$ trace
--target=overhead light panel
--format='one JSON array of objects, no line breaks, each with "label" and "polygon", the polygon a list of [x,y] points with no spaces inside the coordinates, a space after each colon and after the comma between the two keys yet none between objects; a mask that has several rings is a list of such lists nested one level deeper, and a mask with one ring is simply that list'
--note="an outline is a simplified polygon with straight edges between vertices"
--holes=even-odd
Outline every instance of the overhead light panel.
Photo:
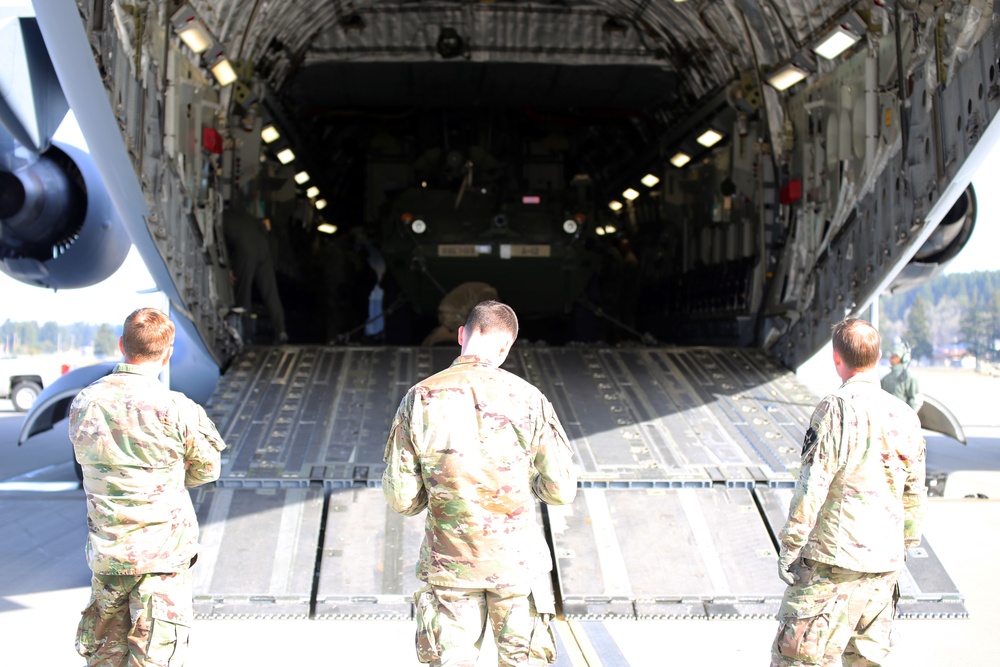
[{"label": "overhead light panel", "polygon": [[619,211],[623,208],[623,204],[621,202],[614,200],[616,201],[611,201],[608,205],[611,210],[615,212]]},{"label": "overhead light panel", "polygon": [[227,86],[236,81],[238,77],[229,59],[222,53],[219,57],[212,61],[210,68],[219,85],[223,87]]},{"label": "overhead light panel", "polygon": [[658,184],[660,180],[656,175],[649,173],[644,176],[641,180],[642,184],[646,186],[651,188]]},{"label": "overhead light panel", "polygon": [[310,180],[309,174],[305,171],[302,171],[297,173],[294,177],[295,182],[300,185],[304,184]]},{"label": "overhead light panel", "polygon": [[322,223],[317,227],[317,231],[327,234],[333,234],[337,231],[338,227],[335,225],[328,223]]},{"label": "overhead light panel", "polygon": [[691,159],[691,157],[685,153],[679,152],[670,158],[670,162],[674,167],[680,168],[687,164]]},{"label": "overhead light panel", "polygon": [[171,23],[176,33],[187,46],[196,54],[201,54],[211,46],[214,40],[191,6],[185,5],[178,10],[171,18]]},{"label": "overhead light panel", "polygon": [[320,199],[315,201],[315,207],[319,210],[320,210],[324,209],[327,205],[327,201],[324,199]]},{"label": "overhead light panel", "polygon": [[306,193],[308,198],[312,199],[318,196],[320,191],[318,187],[312,186],[307,189]]},{"label": "overhead light panel", "polygon": [[708,129],[697,138],[697,142],[703,146],[710,147],[719,142],[724,136],[712,129]]},{"label": "overhead light panel", "polygon": [[230,61],[226,55],[224,47],[217,42],[213,42],[211,48],[202,55],[203,61],[209,68],[216,79],[220,86],[224,87],[229,85],[236,81],[238,77]]},{"label": "overhead light panel", "polygon": [[816,54],[829,60],[833,60],[860,40],[860,37],[847,30],[840,26],[838,26],[813,49]]},{"label": "overhead light panel", "polygon": [[294,160],[295,158],[294,152],[288,147],[277,154],[277,159],[283,164],[287,164]]},{"label": "overhead light panel", "polygon": [[274,125],[269,124],[261,130],[261,138],[265,143],[270,144],[280,138],[280,134]]},{"label": "overhead light panel", "polygon": [[629,201],[633,201],[639,196],[639,192],[631,188],[627,188],[622,194],[623,197]]},{"label": "overhead light panel", "polygon": [[793,65],[787,65],[775,73],[767,77],[767,82],[778,91],[783,91],[806,78],[806,72],[802,69]]}]

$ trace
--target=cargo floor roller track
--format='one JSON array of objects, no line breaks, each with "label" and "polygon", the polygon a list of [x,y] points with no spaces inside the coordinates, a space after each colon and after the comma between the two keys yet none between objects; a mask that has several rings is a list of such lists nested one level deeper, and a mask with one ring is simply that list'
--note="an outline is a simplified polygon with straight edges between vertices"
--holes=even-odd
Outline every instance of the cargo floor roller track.
[{"label": "cargo floor roller track", "polygon": [[[775,575],[774,536],[782,525],[794,484],[802,437],[816,399],[786,370],[761,351],[711,348],[557,348],[523,346],[512,351],[504,368],[533,382],[552,400],[573,444],[582,489],[571,506],[544,508],[554,550],[556,593],[566,617],[582,619],[672,617],[736,618],[774,615],[784,587]],[[196,611],[204,616],[347,617],[409,618],[411,592],[420,586],[412,573],[422,533],[422,519],[398,517],[385,506],[379,488],[387,429],[400,399],[412,384],[452,363],[458,348],[279,347],[247,349],[222,377],[208,409],[228,444],[222,477],[216,486],[194,492],[203,531],[203,548],[196,585]],[[902,579],[903,614],[917,616],[965,616],[963,599],[927,544],[912,553]]]}]

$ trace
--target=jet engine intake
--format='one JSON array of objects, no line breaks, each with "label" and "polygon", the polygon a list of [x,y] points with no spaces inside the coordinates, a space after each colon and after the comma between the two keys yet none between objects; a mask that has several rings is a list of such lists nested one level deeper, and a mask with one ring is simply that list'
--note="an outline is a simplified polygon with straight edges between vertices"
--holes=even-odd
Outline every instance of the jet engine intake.
[{"label": "jet engine intake", "polygon": [[0,170],[0,271],[24,283],[52,289],[70,289],[93,285],[113,274],[123,263],[132,242],[116,214],[90,155],[76,147],[56,143],[30,164],[11,171]]}]

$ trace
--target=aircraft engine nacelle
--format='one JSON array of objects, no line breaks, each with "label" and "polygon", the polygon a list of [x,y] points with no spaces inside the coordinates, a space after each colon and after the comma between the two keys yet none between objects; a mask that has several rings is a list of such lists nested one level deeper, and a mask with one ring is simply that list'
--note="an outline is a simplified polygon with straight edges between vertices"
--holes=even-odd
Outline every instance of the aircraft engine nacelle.
[{"label": "aircraft engine nacelle", "polygon": [[893,281],[889,289],[890,293],[897,293],[918,286],[936,276],[950,261],[956,257],[969,241],[976,222],[978,208],[973,186],[970,184],[952,207],[932,234]]},{"label": "aircraft engine nacelle", "polygon": [[71,145],[53,142],[52,146],[30,164],[11,171],[0,170],[0,270],[15,279],[28,284],[54,289],[80,288],[96,284],[114,273],[123,263],[132,242],[116,214],[90,154]]}]

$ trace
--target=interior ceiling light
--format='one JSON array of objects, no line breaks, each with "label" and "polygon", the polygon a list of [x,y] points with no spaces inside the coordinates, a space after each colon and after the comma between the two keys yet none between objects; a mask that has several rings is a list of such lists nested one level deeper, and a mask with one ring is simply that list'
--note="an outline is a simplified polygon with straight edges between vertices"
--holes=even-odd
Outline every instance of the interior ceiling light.
[{"label": "interior ceiling light", "polygon": [[570,234],[575,234],[578,229],[578,224],[576,220],[572,219],[566,219],[563,224],[562,227],[565,233]]},{"label": "interior ceiling light", "polygon": [[206,52],[212,56],[204,58],[213,74],[220,86],[225,87],[236,81],[238,77],[222,46],[216,43],[211,50]]},{"label": "interior ceiling light", "polygon": [[277,159],[283,164],[287,164],[294,160],[295,156],[293,152],[290,148],[286,148],[277,154]]},{"label": "interior ceiling light", "polygon": [[724,136],[712,129],[708,129],[697,138],[697,142],[703,146],[710,147],[719,142]]},{"label": "interior ceiling light", "polygon": [[840,26],[838,26],[813,49],[816,54],[829,60],[833,60],[860,40],[860,37],[847,30]]},{"label": "interior ceiling light", "polygon": [[680,168],[687,164],[691,160],[690,156],[682,152],[679,152],[669,159],[671,164],[678,168]]},{"label": "interior ceiling light", "polygon": [[421,219],[416,219],[411,223],[411,227],[412,231],[416,234],[421,234],[425,232],[427,228],[426,222]]},{"label": "interior ceiling light", "polygon": [[270,144],[280,138],[280,134],[274,125],[269,124],[261,130],[261,138],[265,143]]},{"label": "interior ceiling light", "polygon": [[658,184],[660,180],[658,177],[653,174],[649,173],[644,176],[641,180],[642,184],[646,186],[651,188]]},{"label": "interior ceiling light", "polygon": [[786,65],[773,74],[767,77],[767,82],[778,91],[783,91],[806,78],[806,72],[802,69],[793,65]]},{"label": "interior ceiling light", "polygon": [[317,227],[317,231],[327,234],[333,234],[337,231],[338,227],[335,225],[328,223],[322,223]]},{"label": "interior ceiling light", "polygon": [[176,33],[187,46],[196,54],[201,54],[211,46],[214,40],[203,24],[189,5],[185,5],[171,17],[171,22]]},{"label": "interior ceiling light", "polygon": [[223,58],[211,67],[212,72],[219,84],[224,87],[236,81],[238,78],[228,58]]},{"label": "interior ceiling light", "polygon": [[609,202],[608,206],[612,211],[616,212],[622,209],[624,205],[620,202],[616,200]]},{"label": "interior ceiling light", "polygon": [[320,199],[315,201],[315,205],[316,209],[320,210],[324,209],[327,205],[327,201],[324,199]]},{"label": "interior ceiling light", "polygon": [[305,171],[302,171],[297,173],[294,177],[295,182],[300,185],[304,184],[310,180],[309,174]]},{"label": "interior ceiling light", "polygon": [[320,193],[319,188],[315,186],[311,186],[306,190],[307,197],[311,199],[316,197]]},{"label": "interior ceiling light", "polygon": [[635,200],[639,195],[639,192],[631,188],[627,188],[622,194],[623,197],[628,200],[631,201]]}]

